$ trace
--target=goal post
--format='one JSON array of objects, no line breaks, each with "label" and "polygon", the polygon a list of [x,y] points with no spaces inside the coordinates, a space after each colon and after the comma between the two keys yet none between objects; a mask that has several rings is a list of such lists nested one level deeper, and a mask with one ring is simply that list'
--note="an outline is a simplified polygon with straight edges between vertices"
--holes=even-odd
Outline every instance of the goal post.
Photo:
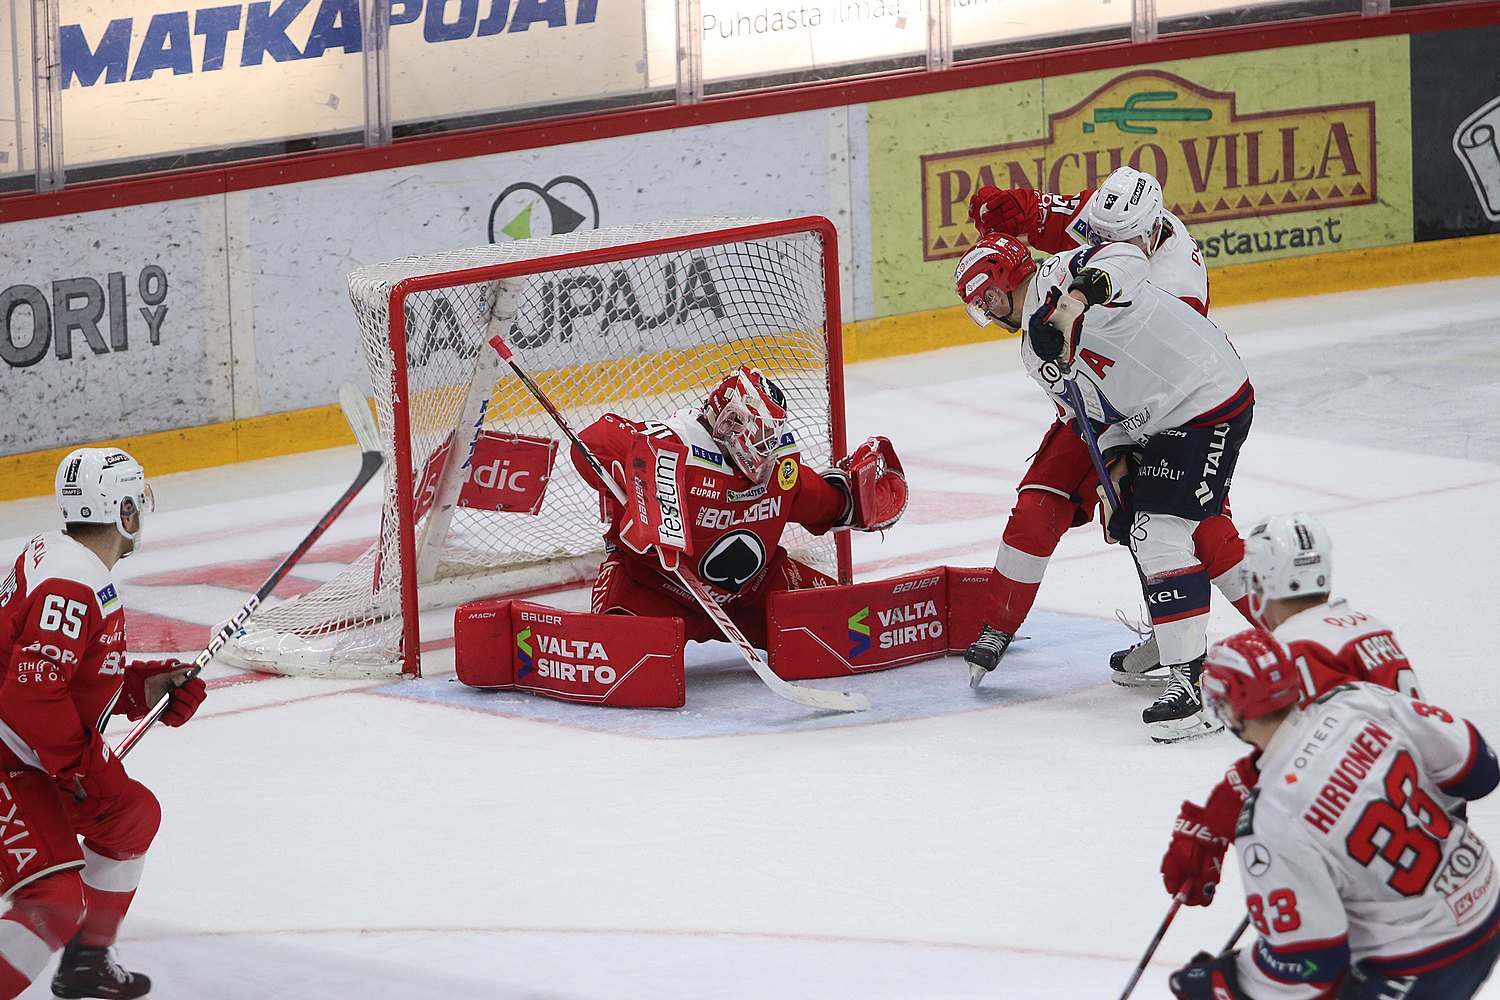
[{"label": "goal post", "polygon": [[[263,610],[226,646],[227,662],[280,672],[340,676],[419,675],[423,614],[484,596],[533,594],[590,583],[603,556],[599,498],[574,470],[567,441],[487,342],[499,333],[573,426],[580,429],[609,411],[633,419],[659,419],[680,408],[697,406],[725,371],[748,362],[776,381],[788,398],[788,422],[811,469],[822,469],[846,453],[837,243],[833,224],[821,217],[787,220],[701,219],[622,226],[406,258],[358,268],[348,275],[387,465],[379,536],[359,559],[311,591]],[[848,534],[836,531],[820,538],[790,524],[782,541],[794,556],[847,583],[851,578]]]}]

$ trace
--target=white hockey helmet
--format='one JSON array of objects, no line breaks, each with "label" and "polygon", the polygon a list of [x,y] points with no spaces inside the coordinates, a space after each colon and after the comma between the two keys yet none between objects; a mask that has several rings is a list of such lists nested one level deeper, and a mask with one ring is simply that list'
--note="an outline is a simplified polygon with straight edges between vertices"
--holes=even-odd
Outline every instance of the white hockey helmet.
[{"label": "white hockey helmet", "polygon": [[1163,217],[1163,195],[1160,183],[1150,175],[1130,167],[1120,167],[1111,173],[1100,186],[1090,202],[1088,224],[1095,241],[1129,241],[1145,237],[1148,252],[1153,248]]},{"label": "white hockey helmet", "polygon": [[[122,536],[139,545],[143,517],[139,516],[154,510],[154,498],[141,465],[126,452],[113,448],[79,448],[70,453],[60,462],[55,481],[55,494],[65,523],[114,524]],[[134,530],[126,524],[134,515]]]},{"label": "white hockey helmet", "polygon": [[1305,513],[1271,515],[1259,521],[1245,538],[1245,554],[1240,569],[1249,598],[1252,615],[1258,620],[1267,600],[1327,594],[1331,588],[1331,540],[1320,521]]}]

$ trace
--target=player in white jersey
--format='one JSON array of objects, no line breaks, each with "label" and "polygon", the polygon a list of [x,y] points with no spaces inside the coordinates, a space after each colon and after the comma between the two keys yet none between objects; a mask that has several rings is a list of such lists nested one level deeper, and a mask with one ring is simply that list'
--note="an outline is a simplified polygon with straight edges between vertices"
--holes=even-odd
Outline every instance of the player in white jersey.
[{"label": "player in white jersey", "polygon": [[[1142,714],[1152,738],[1163,743],[1200,736],[1222,728],[1201,712],[1197,682],[1206,645],[1211,575],[1195,537],[1203,520],[1225,514],[1232,473],[1251,421],[1254,395],[1244,366],[1221,331],[1195,310],[1148,282],[1149,262],[1141,246],[1126,242],[1106,243],[1050,258],[1037,269],[1019,243],[997,235],[981,240],[1000,265],[965,282],[961,262],[959,291],[972,313],[1015,331],[1026,325],[1021,347],[1024,366],[1064,415],[1088,420],[1124,509],[1100,513],[1112,538],[1129,544],[1144,584],[1160,658],[1172,674],[1166,692]],[[1068,382],[1078,389],[1085,413],[1072,414]]]},{"label": "player in white jersey", "polygon": [[[1351,608],[1346,599],[1329,599],[1332,582],[1332,545],[1322,523],[1304,513],[1270,515],[1256,524],[1245,538],[1244,584],[1255,622],[1271,632],[1286,649],[1301,678],[1306,701],[1353,681],[1367,681],[1421,700],[1415,673],[1390,628],[1366,613]],[[1249,753],[1232,764],[1201,806],[1191,801],[1183,801],[1160,871],[1168,895],[1182,895],[1187,905],[1210,905],[1222,870],[1222,862],[1244,803],[1260,779],[1258,752]]]},{"label": "player in white jersey", "polygon": [[1369,683],[1346,684],[1302,707],[1300,675],[1285,648],[1264,630],[1248,630],[1213,647],[1203,673],[1203,694],[1210,707],[1238,737],[1260,749],[1263,780],[1241,813],[1234,843],[1243,869],[1247,911],[1260,936],[1252,948],[1213,956],[1203,952],[1170,978],[1172,993],[1183,1000],[1299,1000],[1335,995],[1343,1000],[1461,1000],[1474,996],[1500,956],[1500,889],[1490,849],[1458,814],[1464,803],[1488,795],[1500,781],[1495,754],[1473,725],[1445,710]]},{"label": "player in white jersey", "polygon": [[[970,216],[982,236],[1003,235],[1026,239],[1032,247],[1051,254],[1108,241],[1135,241],[1150,259],[1150,282],[1207,316],[1210,283],[1199,247],[1181,220],[1164,209],[1160,185],[1154,178],[1128,166],[1112,172],[1100,187],[1069,196],[1024,189],[981,188],[970,201]],[[984,629],[966,653],[974,687],[996,666],[1033,605],[1049,560],[1065,531],[1092,521],[1099,482],[1089,455],[1078,435],[1059,419],[1050,426],[1017,487],[1017,499],[1004,528],[997,552]],[[1195,530],[1195,546],[1214,584],[1245,614],[1238,563],[1243,551],[1242,541],[1227,516],[1204,518]],[[1169,674],[1161,665],[1154,635],[1110,657],[1113,677],[1121,685],[1162,685]],[[960,295],[979,263],[986,255],[983,249],[965,256],[958,275]],[[1137,185],[1144,185],[1145,197],[1131,201]]]}]

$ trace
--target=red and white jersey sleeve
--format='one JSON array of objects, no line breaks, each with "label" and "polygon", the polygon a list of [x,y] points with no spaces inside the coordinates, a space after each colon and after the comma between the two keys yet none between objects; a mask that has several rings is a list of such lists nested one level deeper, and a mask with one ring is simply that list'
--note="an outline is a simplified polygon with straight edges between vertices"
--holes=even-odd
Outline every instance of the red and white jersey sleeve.
[{"label": "red and white jersey sleeve", "polygon": [[[1109,243],[1053,257],[1042,263],[1029,289],[1023,315],[1029,320],[1052,287],[1066,289],[1085,267],[1103,271],[1110,280],[1110,298],[1087,309],[1078,341],[1077,381],[1089,418],[1112,427],[1100,440],[1101,447],[1145,441],[1157,431],[1209,419],[1226,419],[1244,408],[1252,398],[1247,370],[1225,336],[1212,322],[1149,281],[1150,261],[1138,247],[1123,243]],[[1049,382],[1027,336],[1021,338],[1022,361],[1029,375],[1055,400],[1067,405],[1063,384]]]},{"label": "red and white jersey sleeve", "polygon": [[1417,699],[1422,697],[1413,668],[1389,627],[1374,617],[1350,608],[1346,600],[1338,599],[1300,612],[1283,622],[1273,633],[1286,647],[1301,670],[1308,689],[1318,695],[1350,681],[1366,681],[1386,687]]},{"label": "red and white jersey sleeve", "polygon": [[1487,769],[1493,787],[1494,755],[1470,724],[1445,711],[1367,683],[1339,687],[1287,720],[1261,756],[1259,787],[1242,814],[1234,845],[1242,870],[1248,912],[1261,937],[1238,957],[1241,986],[1252,997],[1314,997],[1353,962],[1388,976],[1416,975],[1465,954],[1492,932],[1500,919],[1494,861],[1486,844],[1451,810],[1471,775]]},{"label": "red and white jersey sleeve", "polygon": [[[816,535],[828,531],[845,511],[844,495],[816,473],[803,466],[794,435],[785,432],[776,451],[774,469],[767,484],[754,483],[734,468],[697,418],[697,410],[686,409],[661,422],[636,422],[611,414],[590,425],[579,435],[608,469],[618,466],[617,479],[624,483],[624,467],[637,436],[667,434],[686,445],[681,498],[682,515],[688,538],[688,565],[694,567],[697,576],[728,603],[754,592],[778,547],[787,522],[799,523]],[[650,580],[656,569],[655,555],[636,552],[621,541],[622,514],[613,503],[608,503],[606,541],[619,548],[636,570],[645,569],[650,573],[631,572],[636,579]],[[575,451],[574,464],[592,485],[600,485]]]},{"label": "red and white jersey sleeve", "polygon": [[76,765],[109,718],[122,687],[125,667],[126,630],[123,606],[108,569],[90,550],[59,531],[34,537],[15,562],[11,574],[0,587],[0,654],[5,658],[0,678],[0,739],[15,762],[56,774]]}]

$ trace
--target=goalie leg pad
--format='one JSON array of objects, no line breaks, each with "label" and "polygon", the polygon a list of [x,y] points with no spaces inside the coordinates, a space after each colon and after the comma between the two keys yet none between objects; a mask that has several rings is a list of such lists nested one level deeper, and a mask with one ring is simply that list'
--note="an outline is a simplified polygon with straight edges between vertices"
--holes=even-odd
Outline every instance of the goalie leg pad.
[{"label": "goalie leg pad", "polygon": [[519,690],[567,701],[622,707],[681,707],[686,699],[683,661],[684,631],[681,618],[568,612],[525,601],[480,601],[460,606],[455,615],[455,661],[459,680],[469,686]]},{"label": "goalie leg pad", "polygon": [[942,656],[948,654],[947,623],[948,615],[947,572],[941,567],[888,580],[770,594],[768,617],[769,632],[768,663],[776,674],[788,680],[846,676]]}]

